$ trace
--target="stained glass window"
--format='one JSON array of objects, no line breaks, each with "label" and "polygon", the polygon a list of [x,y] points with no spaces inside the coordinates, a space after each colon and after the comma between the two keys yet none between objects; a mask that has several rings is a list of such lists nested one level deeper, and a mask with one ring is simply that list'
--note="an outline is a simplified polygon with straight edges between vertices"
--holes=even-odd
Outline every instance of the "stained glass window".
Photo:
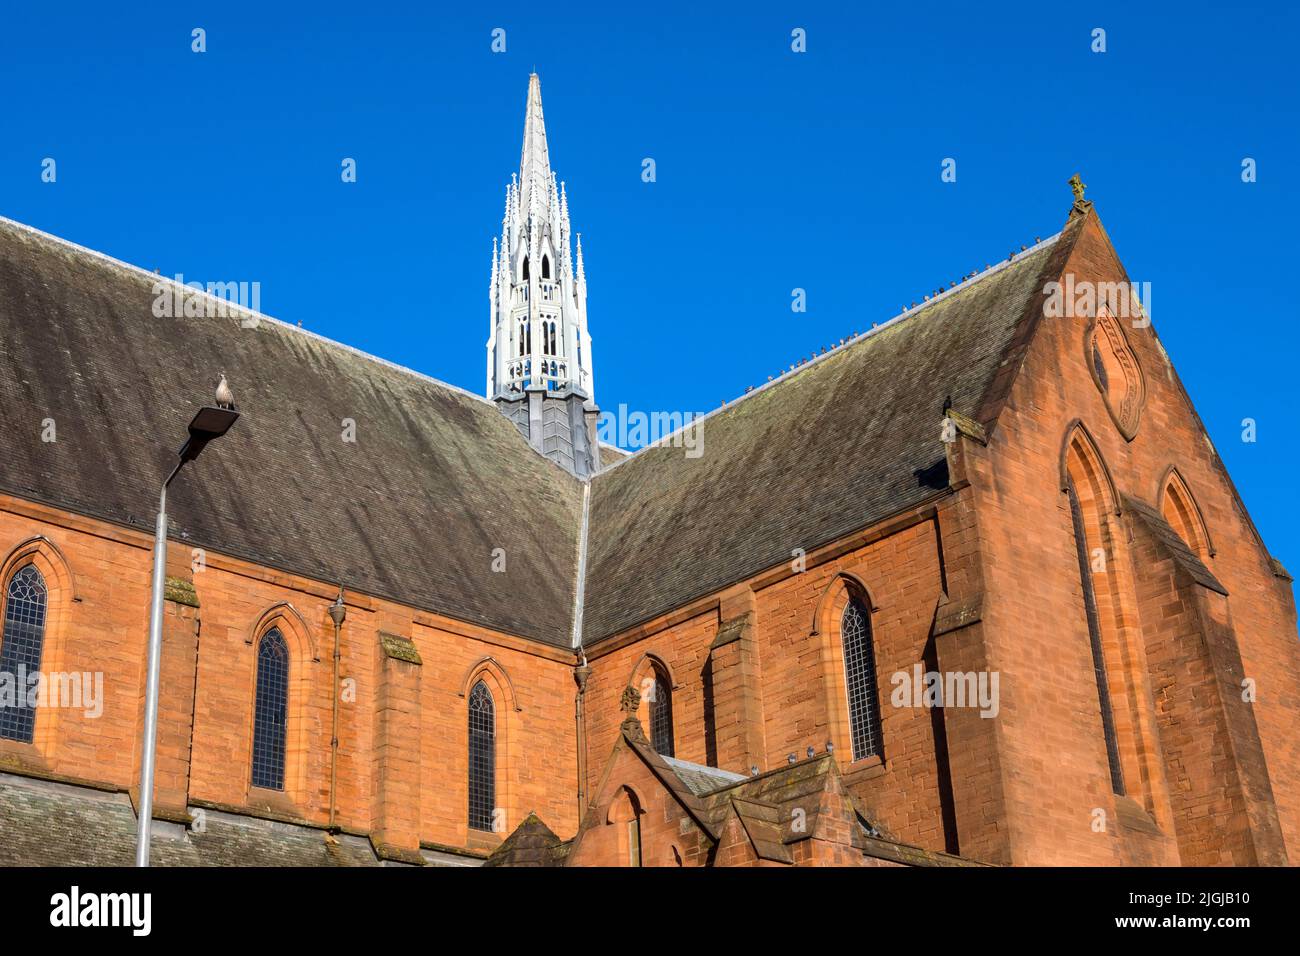
[{"label": "stained glass window", "polygon": [[34,565],[28,563],[11,577],[7,591],[0,648],[0,673],[10,675],[17,695],[11,706],[0,707],[0,737],[30,743],[33,739],[35,712],[29,705],[28,689],[31,685],[26,677],[40,671],[47,606],[47,590],[43,577]]},{"label": "stained glass window", "polygon": [[495,710],[493,698],[485,683],[479,681],[469,695],[468,739],[469,763],[469,827],[476,830],[492,831],[495,805]]},{"label": "stained glass window", "polygon": [[289,657],[287,645],[280,631],[274,627],[262,637],[258,647],[252,770],[252,785],[259,787],[278,790],[284,790],[285,747],[287,723]]},{"label": "stained glass window", "polygon": [[663,756],[674,757],[674,742],[671,687],[665,675],[656,668],[653,678],[652,698],[649,702],[649,715],[651,743],[655,751]]},{"label": "stained glass window", "polygon": [[881,728],[874,655],[868,611],[859,598],[852,597],[844,611],[841,623],[841,635],[849,710],[853,760],[859,760],[881,753]]}]

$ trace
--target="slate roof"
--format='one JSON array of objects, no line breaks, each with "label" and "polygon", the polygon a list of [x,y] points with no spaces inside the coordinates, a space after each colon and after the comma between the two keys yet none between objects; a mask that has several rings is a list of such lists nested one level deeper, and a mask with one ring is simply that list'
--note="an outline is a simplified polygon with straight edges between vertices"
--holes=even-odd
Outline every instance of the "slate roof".
[{"label": "slate roof", "polygon": [[630,453],[617,447],[601,443],[598,448],[601,467],[608,467],[631,456]]},{"label": "slate roof", "polygon": [[1040,314],[1044,284],[1059,271],[1066,238],[1078,233],[1068,228],[1059,235],[702,419],[702,454],[694,458],[668,443],[643,450],[594,477],[590,502],[584,640],[589,645],[789,560],[795,547],[810,551],[935,496],[947,487],[946,462],[940,435],[945,400],[970,417],[987,408],[1000,372],[1007,373],[1033,314]]},{"label": "slate roof", "polygon": [[[227,373],[244,418],[173,486],[170,498],[175,540],[561,647],[572,641],[583,487],[574,477],[531,450],[515,426],[483,399],[272,319],[245,329],[238,318],[155,318],[154,275],[0,218],[0,491],[150,532],[158,489],[195,407],[209,402],[218,373]],[[590,645],[778,564],[944,493],[947,480],[940,424],[945,403],[990,425],[1033,329],[1045,281],[1055,276],[1082,219],[1064,232],[703,419],[701,457],[667,445],[626,455],[602,445],[603,471],[590,482],[582,639]],[[496,547],[507,553],[506,573],[489,570]],[[356,443],[340,440],[345,417],[356,421]],[[46,417],[56,421],[57,442],[40,440]]]},{"label": "slate roof", "polygon": [[660,755],[662,759],[691,791],[698,796],[710,793],[718,789],[748,779],[743,775],[713,767]]},{"label": "slate roof", "polygon": [[[0,866],[131,866],[134,861],[137,821],[127,795],[0,774]],[[321,830],[209,811],[205,813],[203,833],[185,832],[179,824],[157,827],[151,841],[151,863],[166,866],[373,866],[379,862],[366,839],[345,835],[330,844]]]},{"label": "slate roof", "polygon": [[[562,469],[532,452],[516,427],[485,400],[271,319],[244,329],[238,317],[156,318],[152,310],[156,277],[0,218],[0,491],[152,533],[158,493],[196,407],[210,403],[220,372],[227,373],[243,418],[179,478],[168,495],[175,540],[547,643],[570,645],[582,486]],[[506,550],[506,572],[490,570],[494,548]],[[57,441],[42,442],[42,421],[55,420]],[[356,443],[342,441],[344,418],[355,420]]]},{"label": "slate roof", "polygon": [[484,867],[551,867],[562,866],[570,846],[570,841],[562,841],[534,813],[530,813],[526,819],[498,846],[484,863]]}]

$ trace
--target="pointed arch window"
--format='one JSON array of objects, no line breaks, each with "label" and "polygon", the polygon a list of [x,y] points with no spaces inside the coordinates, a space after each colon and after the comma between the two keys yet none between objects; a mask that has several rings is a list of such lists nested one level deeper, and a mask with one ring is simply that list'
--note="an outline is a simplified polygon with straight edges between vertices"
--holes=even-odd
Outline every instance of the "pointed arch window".
[{"label": "pointed arch window", "polygon": [[1125,790],[1114,717],[1107,675],[1097,599],[1093,583],[1083,512],[1073,480],[1068,480],[1067,487],[1086,616],[1088,625],[1092,657],[1112,789],[1115,794],[1124,796]]},{"label": "pointed arch window", "polygon": [[841,635],[849,713],[853,760],[881,755],[882,750],[881,723],[874,655],[869,612],[862,600],[855,595],[851,597],[844,610],[841,622]]},{"label": "pointed arch window", "polygon": [[285,750],[287,723],[289,677],[289,655],[286,641],[278,628],[272,628],[264,634],[258,645],[252,764],[252,786],[276,790],[284,790]]},{"label": "pointed arch window", "polygon": [[665,673],[656,666],[653,672],[653,681],[649,706],[650,739],[653,749],[663,756],[674,757],[674,737],[671,684]]},{"label": "pointed arch window", "polygon": [[1165,477],[1160,502],[1161,512],[1170,525],[1192,552],[1203,559],[1212,558],[1215,553],[1203,516],[1187,485],[1175,468],[1170,468]]},{"label": "pointed arch window", "polygon": [[621,828],[621,832],[617,834],[621,857],[626,861],[626,866],[639,867],[643,865],[642,835],[639,820],[643,811],[640,803],[630,789],[624,786],[612,802],[607,817],[607,824]]},{"label": "pointed arch window", "polygon": [[43,577],[34,564],[27,564],[12,575],[7,586],[2,630],[0,634],[0,673],[8,676],[16,690],[16,696],[11,705],[0,707],[0,738],[32,743],[36,711],[28,705],[27,675],[40,671],[47,609],[48,591]]},{"label": "pointed arch window", "polygon": [[491,693],[484,682],[478,681],[469,695],[468,720],[468,756],[469,828],[492,832],[495,801],[495,706]]},{"label": "pointed arch window", "polygon": [[551,274],[549,258],[545,253],[542,260],[542,273],[541,278],[547,280],[551,279]]},{"label": "pointed arch window", "polygon": [[523,259],[522,270],[522,279],[526,282],[530,279],[529,261],[527,256]]}]

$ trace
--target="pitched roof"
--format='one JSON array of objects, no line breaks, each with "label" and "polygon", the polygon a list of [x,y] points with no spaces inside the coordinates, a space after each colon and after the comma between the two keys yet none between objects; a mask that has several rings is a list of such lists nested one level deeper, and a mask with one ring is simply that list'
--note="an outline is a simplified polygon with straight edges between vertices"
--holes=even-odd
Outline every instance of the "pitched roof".
[{"label": "pitched roof", "polygon": [[759,774],[724,784],[701,798],[702,814],[712,832],[718,832],[729,813],[736,813],[760,858],[789,863],[794,860],[788,848],[790,844],[818,836],[822,804],[819,796],[828,790],[840,793],[848,800],[858,817],[859,828],[853,835],[853,844],[867,855],[915,866],[959,866],[980,865],[971,860],[902,843],[880,827],[878,820],[868,818],[842,780],[835,758],[828,752]]},{"label": "pitched roof", "polygon": [[[155,276],[0,218],[0,402],[7,426],[0,431],[0,491],[142,530],[152,530],[159,489],[196,407],[210,403],[219,373],[228,374],[242,417],[227,436],[214,444],[174,484],[168,498],[175,540],[536,640],[566,647],[570,643],[582,485],[557,466],[532,452],[514,425],[483,399],[272,319],[244,329],[239,317],[157,318],[153,310]],[[495,548],[507,552],[505,572],[490,569]],[[55,422],[57,441],[42,441],[43,419]],[[355,442],[343,441],[344,418],[355,421]]]},{"label": "pitched roof", "polygon": [[[828,786],[828,776],[835,771],[835,761],[829,754],[821,755],[782,766],[768,772],[716,790],[705,798],[705,812],[715,824],[730,811],[730,805],[737,800],[742,803],[741,812],[748,806],[776,808],[777,812],[769,818],[780,826],[780,841],[788,843],[815,834],[820,806],[817,797]],[[802,809],[803,826],[795,827],[795,808]]]},{"label": "pitched roof", "polygon": [[535,813],[530,813],[520,825],[492,853],[482,865],[486,867],[551,867],[562,866],[570,845],[567,841],[561,841]]},{"label": "pitched roof", "polygon": [[[0,866],[130,866],[134,858],[137,829],[136,817],[128,795],[0,774]],[[205,810],[202,832],[187,831],[177,823],[151,840],[151,863],[163,866],[376,866],[379,862],[366,838],[344,835],[330,843],[323,830]]]},{"label": "pitched roof", "polygon": [[[619,782],[614,775],[621,755],[628,751],[639,757],[671,796],[713,842],[720,840],[733,813],[739,820],[759,858],[791,864],[795,860],[788,845],[818,836],[825,792],[838,792],[848,801],[859,825],[852,837],[853,845],[868,855],[917,866],[979,865],[958,857],[901,843],[867,815],[844,785],[835,758],[827,752],[750,777],[661,755],[652,748],[638,719],[629,716],[620,727],[620,735],[611,752],[595,791],[602,794],[607,784]],[[532,814],[493,856],[499,865],[561,865],[559,856],[549,855],[545,863],[530,862],[530,854],[506,849],[519,834],[522,845],[536,845],[540,838],[545,855],[550,840],[537,834],[551,832]],[[564,859],[594,821],[589,812],[572,842],[558,845]],[[532,837],[521,835],[527,829]]]},{"label": "pitched roof", "polygon": [[[159,277],[0,218],[0,402],[8,420],[31,425],[0,430],[0,491],[147,531],[152,528],[157,490],[194,408],[209,401],[219,372],[227,372],[244,417],[172,487],[173,539],[557,646],[571,645],[582,518],[582,484],[531,449],[516,427],[484,399],[271,318],[246,329],[239,317],[158,318],[152,313]],[[581,636],[589,645],[771,567],[944,493],[948,476],[939,431],[945,401],[989,426],[995,419],[1041,310],[1041,293],[1078,231],[1067,230],[704,418],[699,458],[666,443],[627,457],[602,447],[603,470],[591,483]],[[495,548],[506,550],[506,572],[490,571]],[[57,442],[41,441],[46,418],[56,422]],[[356,442],[342,441],[343,419],[355,421]]]},{"label": "pitched roof", "polygon": [[703,453],[694,458],[668,441],[643,450],[594,477],[592,484],[583,640],[589,645],[789,560],[797,547],[807,552],[935,496],[947,488],[946,460],[940,436],[945,401],[970,416],[989,408],[994,385],[1006,380],[1031,315],[1040,312],[1044,284],[1060,263],[1068,230],[699,420]]},{"label": "pitched roof", "polygon": [[663,762],[668,765],[681,781],[697,796],[703,796],[720,788],[732,785],[747,779],[744,775],[705,765],[701,765],[662,755]]}]

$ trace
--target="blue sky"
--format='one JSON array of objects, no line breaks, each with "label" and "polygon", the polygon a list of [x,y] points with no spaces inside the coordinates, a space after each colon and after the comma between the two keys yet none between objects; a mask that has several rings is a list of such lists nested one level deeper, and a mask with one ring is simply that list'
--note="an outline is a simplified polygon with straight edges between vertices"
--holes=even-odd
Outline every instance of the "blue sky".
[{"label": "blue sky", "polygon": [[[639,4],[481,4],[471,15],[426,4],[313,4],[296,13],[265,2],[7,5],[0,40],[0,213],[144,267],[204,281],[259,281],[263,311],[474,391],[482,391],[491,240],[499,227],[504,186],[518,161],[527,75],[535,66],[542,79],[552,163],[567,186],[575,229],[583,232],[598,394],[602,406],[706,412],[829,342],[895,314],[903,303],[1061,227],[1071,201],[1065,178],[1079,169],[1133,280],[1151,282],[1155,325],[1272,552],[1300,572],[1300,518],[1291,502],[1293,387],[1300,334],[1294,291],[1297,132],[1293,43],[1300,17],[1290,5],[1109,4]],[[341,158],[357,159],[358,183],[340,182]],[[40,182],[42,158],[57,159],[58,183]],[[1257,159],[1258,183],[1241,183],[1242,158]],[[790,51],[792,28],[807,29],[808,53]],[[808,312],[790,312],[792,288],[807,289]],[[957,183],[940,182],[942,158],[957,159]],[[207,53],[190,52],[192,28],[207,30]],[[641,182],[642,158],[656,159],[657,183]],[[1090,52],[1093,28],[1106,29],[1107,52]],[[506,53],[490,52],[494,27],[506,29]],[[1256,443],[1240,440],[1245,417],[1259,423]]]}]

